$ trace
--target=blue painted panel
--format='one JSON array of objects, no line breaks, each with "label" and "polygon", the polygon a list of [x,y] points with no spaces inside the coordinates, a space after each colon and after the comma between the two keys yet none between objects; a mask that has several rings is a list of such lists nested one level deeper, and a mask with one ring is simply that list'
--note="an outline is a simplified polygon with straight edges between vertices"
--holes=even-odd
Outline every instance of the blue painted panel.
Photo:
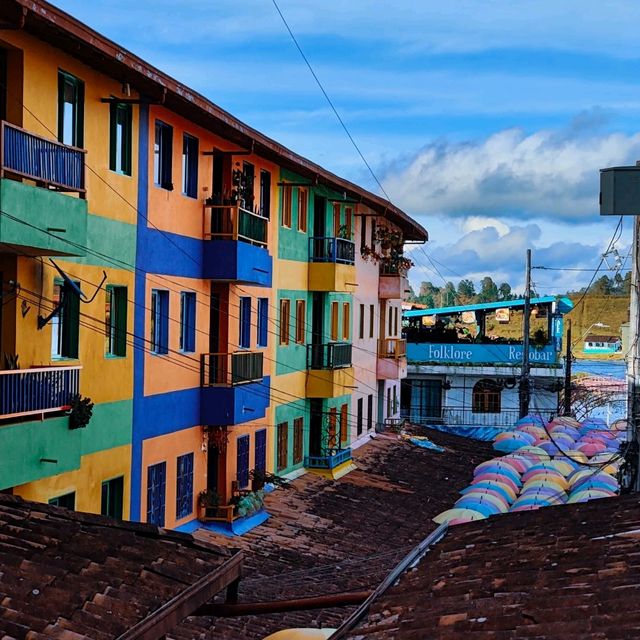
[{"label": "blue painted panel", "polygon": [[201,389],[201,403],[200,424],[209,425],[223,425],[242,424],[257,419],[265,418],[270,396],[270,377],[265,377],[262,382],[257,382],[231,387],[209,387]]},{"label": "blue painted panel", "polygon": [[272,283],[272,258],[267,250],[241,241],[225,240],[205,241],[204,246],[202,270],[202,278],[225,281],[233,281],[260,286],[270,287]]},{"label": "blue painted panel", "polygon": [[[418,363],[492,364],[517,364],[521,362],[523,350],[522,345],[487,344],[447,344],[407,343],[407,359],[409,364]],[[557,353],[552,345],[548,345],[541,349],[531,348],[529,352],[531,366],[547,366],[557,364]]]},{"label": "blue painted panel", "polygon": [[193,238],[154,229],[148,228],[146,219],[139,217],[138,224],[137,266],[147,272],[157,274],[193,278],[202,278],[202,269],[203,241]]}]

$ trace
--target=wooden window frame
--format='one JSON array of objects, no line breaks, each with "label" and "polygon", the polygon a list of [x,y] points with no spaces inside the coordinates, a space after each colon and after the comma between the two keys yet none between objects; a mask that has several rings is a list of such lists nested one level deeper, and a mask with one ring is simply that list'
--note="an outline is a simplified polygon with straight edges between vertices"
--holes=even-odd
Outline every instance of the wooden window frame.
[{"label": "wooden window frame", "polygon": [[330,311],[331,315],[330,320],[330,335],[331,341],[336,342],[338,341],[339,331],[339,303],[336,301],[332,301]]},{"label": "wooden window frame", "polygon": [[306,189],[302,188],[298,188],[297,192],[298,200],[298,232],[307,233],[308,227],[308,194]]},{"label": "wooden window frame", "polygon": [[351,332],[351,324],[350,303],[344,302],[342,306],[342,337],[343,341],[347,342],[350,340]]},{"label": "wooden window frame", "polygon": [[364,339],[365,314],[365,306],[364,304],[360,304],[360,308],[359,329],[359,339]]},{"label": "wooden window frame", "polygon": [[489,379],[481,379],[474,385],[472,393],[472,413],[485,414],[497,414],[501,413],[501,389],[497,382]]},{"label": "wooden window frame", "polygon": [[348,403],[343,403],[340,408],[340,443],[345,445],[348,441]]},{"label": "wooden window frame", "polygon": [[333,216],[334,236],[336,238],[340,237],[341,217],[341,205],[338,203],[334,203],[332,208],[333,212]]},{"label": "wooden window frame", "polygon": [[291,228],[292,222],[292,186],[284,184],[282,188],[282,204],[281,225],[286,228]]},{"label": "wooden window frame", "polygon": [[369,321],[370,325],[369,332],[369,338],[374,338],[375,332],[374,333],[375,317],[375,307],[372,303],[370,306],[369,313]]},{"label": "wooden window frame", "polygon": [[306,335],[306,300],[296,300],[296,319],[295,342],[299,344],[304,344]]},{"label": "wooden window frame", "polygon": [[281,471],[287,468],[288,464],[288,422],[282,422],[277,425],[277,446],[276,467],[277,471]]},{"label": "wooden window frame", "polygon": [[280,345],[288,345],[290,341],[290,307],[291,303],[290,299],[281,299],[280,304],[280,313],[279,336],[279,341]]},{"label": "wooden window frame", "polygon": [[293,465],[303,463],[304,453],[304,417],[299,417],[294,419],[293,424]]}]

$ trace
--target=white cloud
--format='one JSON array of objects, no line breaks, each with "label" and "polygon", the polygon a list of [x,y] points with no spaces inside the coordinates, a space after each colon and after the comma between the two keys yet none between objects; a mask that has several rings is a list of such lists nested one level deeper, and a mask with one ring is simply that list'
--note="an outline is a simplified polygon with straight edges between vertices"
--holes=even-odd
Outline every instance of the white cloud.
[{"label": "white cloud", "polygon": [[404,166],[388,172],[383,181],[387,191],[399,205],[414,214],[463,216],[518,217],[580,218],[598,211],[599,169],[611,165],[633,164],[640,155],[640,135],[606,134],[571,137],[551,131],[541,131],[528,135],[518,129],[509,129],[491,135],[485,139],[464,143],[437,143],[428,145]]}]

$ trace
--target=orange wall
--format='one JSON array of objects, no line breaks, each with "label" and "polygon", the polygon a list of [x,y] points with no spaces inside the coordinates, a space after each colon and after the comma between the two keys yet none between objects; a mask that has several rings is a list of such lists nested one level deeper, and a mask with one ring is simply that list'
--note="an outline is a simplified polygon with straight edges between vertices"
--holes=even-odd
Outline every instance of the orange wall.
[{"label": "orange wall", "polygon": [[[146,522],[147,502],[147,467],[162,462],[166,462],[165,524],[166,528],[174,528],[197,517],[197,506],[198,494],[206,488],[206,453],[202,452],[203,434],[202,427],[198,426],[193,428],[180,431],[150,439],[144,440],[142,455],[142,468],[141,519]],[[176,514],[177,456],[194,452],[193,505],[193,512],[188,516],[178,520]]]}]

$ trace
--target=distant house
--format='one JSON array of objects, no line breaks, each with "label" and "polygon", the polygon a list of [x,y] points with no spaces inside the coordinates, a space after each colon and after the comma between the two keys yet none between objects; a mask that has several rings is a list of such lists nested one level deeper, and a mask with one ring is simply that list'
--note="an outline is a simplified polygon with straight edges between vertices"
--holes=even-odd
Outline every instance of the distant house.
[{"label": "distant house", "polygon": [[600,353],[614,353],[619,352],[622,348],[622,342],[620,337],[616,336],[606,336],[588,335],[585,340],[583,349],[584,353],[589,353],[593,354]]}]

